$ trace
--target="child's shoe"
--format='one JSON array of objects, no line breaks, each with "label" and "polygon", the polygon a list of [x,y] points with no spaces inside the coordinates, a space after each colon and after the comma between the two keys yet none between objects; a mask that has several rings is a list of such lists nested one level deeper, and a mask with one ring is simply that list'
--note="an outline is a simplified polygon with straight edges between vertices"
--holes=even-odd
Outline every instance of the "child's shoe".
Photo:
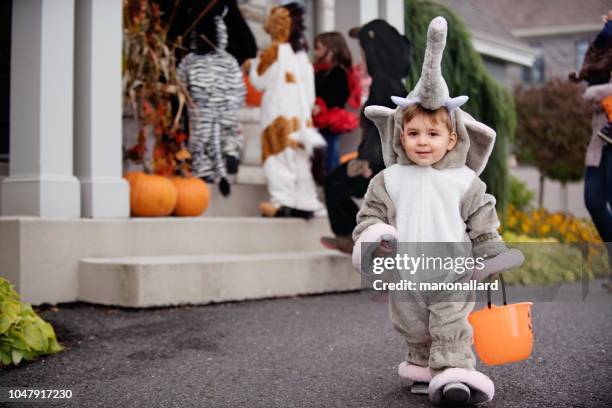
[{"label": "child's shoe", "polygon": [[470,388],[466,385],[462,383],[456,382],[458,383],[452,383],[445,385],[442,392],[444,400],[450,405],[459,406],[464,406],[469,405],[471,398],[471,393]]},{"label": "child's shoe", "polygon": [[599,137],[600,137],[608,143],[612,144],[612,124],[611,122],[607,122],[602,129],[600,129],[597,133]]},{"label": "child's shoe", "polygon": [[414,394],[420,394],[424,395],[428,394],[428,387],[432,377],[429,368],[410,364],[404,361],[398,367],[398,375],[403,379],[411,382],[411,392]]},{"label": "child's shoe", "polygon": [[[289,217],[297,218],[301,218],[307,220],[308,220],[314,217],[314,212],[312,211],[296,209],[297,208],[289,208],[289,212]],[[285,216],[286,218],[286,215],[278,215],[278,214],[275,216],[280,217]],[[288,208],[283,206],[282,205],[281,209],[286,208]]]},{"label": "child's shoe", "polygon": [[320,241],[323,246],[328,249],[337,250],[343,253],[352,254],[354,243],[352,239],[351,235],[343,235],[341,236],[332,237],[326,236],[322,237]]},{"label": "child's shoe", "polygon": [[445,404],[457,405],[480,404],[491,401],[494,395],[494,383],[485,375],[475,370],[469,370],[461,368],[450,368],[445,370],[441,373],[433,377],[429,384],[428,392],[430,401],[434,404],[438,405]]},{"label": "child's shoe", "polygon": [[262,216],[266,217],[287,218],[302,218],[306,220],[310,219],[314,216],[314,212],[312,211],[301,210],[284,206],[277,207],[271,203],[267,202],[262,202],[259,207],[261,212]]}]

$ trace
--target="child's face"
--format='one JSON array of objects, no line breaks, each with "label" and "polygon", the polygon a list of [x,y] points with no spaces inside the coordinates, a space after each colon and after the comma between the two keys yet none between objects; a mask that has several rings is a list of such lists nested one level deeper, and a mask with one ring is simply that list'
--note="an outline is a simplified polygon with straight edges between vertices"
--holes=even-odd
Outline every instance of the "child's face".
[{"label": "child's face", "polygon": [[404,123],[404,127],[401,136],[401,142],[405,152],[409,159],[419,166],[430,166],[442,159],[446,153],[454,148],[457,141],[457,137],[456,133],[450,132],[447,125],[440,120],[435,123],[427,116],[422,114],[417,114],[412,120]]},{"label": "child's face", "polygon": [[328,57],[330,53],[328,52],[328,48],[324,46],[321,42],[317,41],[316,43],[315,41],[314,55],[315,61],[320,62],[318,63],[328,62]]}]

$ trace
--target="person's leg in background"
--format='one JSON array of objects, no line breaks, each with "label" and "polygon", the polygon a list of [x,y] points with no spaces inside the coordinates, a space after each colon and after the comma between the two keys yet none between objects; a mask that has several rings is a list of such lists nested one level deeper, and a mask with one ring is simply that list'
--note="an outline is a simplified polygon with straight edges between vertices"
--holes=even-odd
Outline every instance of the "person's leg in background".
[{"label": "person's leg in background", "polygon": [[[612,239],[612,145],[608,144],[603,147],[601,162],[598,167],[589,166],[586,168],[585,181],[585,204],[590,214],[594,224],[603,241],[608,243],[608,257],[610,273],[612,273],[612,248],[610,248]],[[610,275],[610,280],[606,285],[609,290],[612,290],[612,275]]]},{"label": "person's leg in background", "polygon": [[606,211],[605,215],[608,228],[606,238],[602,240],[607,243],[609,274],[609,279],[606,287],[612,292],[612,144],[607,144],[604,148],[602,154],[602,162],[605,161],[604,169],[605,175],[603,182],[604,189],[606,196]]},{"label": "person's leg in background", "polygon": [[340,143],[340,135],[333,133],[328,130],[324,130],[320,132],[324,137],[327,144],[327,148],[325,161],[325,165],[326,173],[329,174],[337,167],[339,163]]},{"label": "person's leg in background", "polygon": [[353,231],[356,226],[356,216],[359,209],[353,199],[363,197],[369,184],[370,179],[361,176],[351,177],[347,176],[347,163],[336,168],[327,178],[325,185],[325,199],[331,228],[336,237],[334,238],[324,237],[322,240],[323,245],[329,248],[333,248],[348,253],[352,253],[353,242],[351,237]]}]

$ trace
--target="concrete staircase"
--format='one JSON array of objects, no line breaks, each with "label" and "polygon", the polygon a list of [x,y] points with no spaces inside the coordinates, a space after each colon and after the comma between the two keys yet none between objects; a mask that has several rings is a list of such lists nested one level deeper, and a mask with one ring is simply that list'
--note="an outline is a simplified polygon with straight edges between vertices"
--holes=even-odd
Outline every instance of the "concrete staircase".
[{"label": "concrete staircase", "polygon": [[[77,219],[13,218],[0,220],[0,236],[7,237],[6,244],[0,241],[0,263],[4,268],[3,274],[16,284],[25,301],[35,304],[80,301],[128,307],[150,307],[183,304],[193,304],[352,290],[360,289],[360,276],[352,266],[348,256],[323,250],[319,242],[320,236],[330,234],[328,219],[303,220],[295,219],[264,219],[259,216],[259,203],[269,198],[261,164],[261,150],[258,132],[259,113],[257,109],[244,109],[241,114],[245,143],[239,174],[232,176],[232,195],[223,198],[215,185],[209,185],[211,196],[208,210],[202,217],[184,218]],[[133,121],[123,120],[127,140],[136,134]],[[128,140],[127,146],[136,141]]]},{"label": "concrete staircase", "polygon": [[[191,242],[180,255],[170,254],[157,254],[115,257],[85,257],[78,261],[78,299],[87,302],[128,307],[150,307],[183,304],[195,304],[354,290],[360,288],[360,276],[350,262],[350,257],[332,251],[322,250],[319,243],[319,236],[329,233],[326,219],[316,219],[311,221],[251,218],[195,218],[200,227],[207,232],[198,237],[187,227],[182,233],[184,239]],[[194,251],[194,239],[201,243],[201,251]],[[148,225],[149,233],[156,235],[151,229],[155,225]]]}]

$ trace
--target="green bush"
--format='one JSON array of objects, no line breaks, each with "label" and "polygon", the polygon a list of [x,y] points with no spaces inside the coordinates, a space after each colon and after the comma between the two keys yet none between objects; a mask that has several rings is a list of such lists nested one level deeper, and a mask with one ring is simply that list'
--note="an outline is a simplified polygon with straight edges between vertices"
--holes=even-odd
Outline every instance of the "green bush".
[{"label": "green bush", "polygon": [[589,260],[585,258],[582,247],[569,244],[560,243],[553,239],[532,238],[518,235],[506,231],[503,236],[509,247],[518,248],[523,254],[526,260],[521,267],[504,273],[504,280],[510,284],[535,285],[542,285],[569,282],[579,282],[582,278],[582,273],[587,274],[589,279],[605,276],[607,270],[606,266],[607,262],[605,251],[599,251]]},{"label": "green bush", "polygon": [[20,302],[18,295],[9,281],[0,277],[0,366],[13,364],[17,365],[23,360],[32,360],[42,355],[60,352],[62,348],[57,341],[55,333],[51,325],[43,320],[35,313],[30,304]]},{"label": "green bush", "polygon": [[526,184],[514,176],[511,175],[509,179],[510,185],[509,204],[512,205],[517,209],[521,211],[526,211],[531,209],[531,205],[535,195],[533,191],[529,190]]}]

